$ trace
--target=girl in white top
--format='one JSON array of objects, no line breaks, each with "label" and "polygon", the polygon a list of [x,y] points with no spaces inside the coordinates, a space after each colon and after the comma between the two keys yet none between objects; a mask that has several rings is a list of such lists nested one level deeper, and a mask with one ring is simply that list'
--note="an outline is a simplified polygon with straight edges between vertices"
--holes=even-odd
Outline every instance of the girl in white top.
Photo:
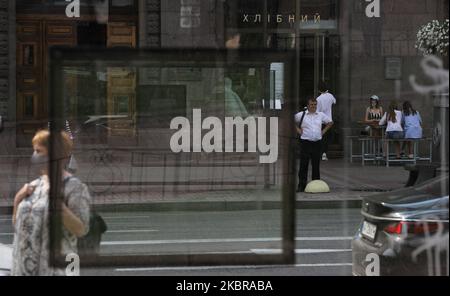
[{"label": "girl in white top", "polygon": [[[388,111],[384,114],[379,123],[379,125],[387,125],[386,130],[386,139],[404,139],[404,132],[402,126],[402,113],[398,109],[397,103],[394,101],[390,103]],[[397,140],[393,143],[395,144],[396,154],[397,158],[400,158],[400,144]],[[387,149],[385,145],[385,152]],[[386,141],[386,145],[388,144]]]}]

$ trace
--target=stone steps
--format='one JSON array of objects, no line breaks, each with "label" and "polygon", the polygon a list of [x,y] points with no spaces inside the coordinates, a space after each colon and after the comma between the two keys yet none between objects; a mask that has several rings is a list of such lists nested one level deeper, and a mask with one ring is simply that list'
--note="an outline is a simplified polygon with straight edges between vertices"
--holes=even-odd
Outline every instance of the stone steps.
[{"label": "stone steps", "polygon": [[329,145],[327,156],[330,159],[335,159],[342,158],[344,157],[344,153],[342,145],[336,144],[331,144],[333,145]]}]

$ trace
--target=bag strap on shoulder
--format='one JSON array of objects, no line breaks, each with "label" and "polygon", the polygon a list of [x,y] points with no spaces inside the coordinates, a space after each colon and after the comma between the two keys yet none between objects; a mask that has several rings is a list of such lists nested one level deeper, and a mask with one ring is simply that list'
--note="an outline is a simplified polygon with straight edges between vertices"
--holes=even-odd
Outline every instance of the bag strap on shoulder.
[{"label": "bag strap on shoulder", "polygon": [[300,129],[303,122],[304,118],[306,114],[306,110],[307,112],[306,108],[303,112],[302,116],[299,123],[299,127]]}]

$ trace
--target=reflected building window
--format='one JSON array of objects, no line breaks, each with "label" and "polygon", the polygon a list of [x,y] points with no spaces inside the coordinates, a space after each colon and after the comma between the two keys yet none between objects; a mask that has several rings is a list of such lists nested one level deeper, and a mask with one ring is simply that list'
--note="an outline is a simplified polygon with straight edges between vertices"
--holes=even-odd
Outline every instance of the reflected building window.
[{"label": "reflected building window", "polygon": [[115,99],[115,115],[128,115],[129,111],[129,97],[124,95],[120,96],[116,96]]},{"label": "reflected building window", "polygon": [[35,115],[35,111],[34,113],[35,107],[35,96],[31,94],[26,94],[28,95],[24,95],[23,104],[24,102],[24,109],[23,114],[25,118],[33,118]]},{"label": "reflected building window", "polygon": [[24,45],[23,46],[23,65],[28,66],[33,66],[35,63],[35,50],[34,45],[30,44],[26,44]]}]

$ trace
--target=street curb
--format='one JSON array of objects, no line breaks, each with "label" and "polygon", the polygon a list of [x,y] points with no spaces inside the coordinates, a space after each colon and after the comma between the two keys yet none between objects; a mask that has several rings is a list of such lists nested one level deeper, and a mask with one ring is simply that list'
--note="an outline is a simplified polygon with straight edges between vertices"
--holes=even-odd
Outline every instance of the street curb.
[{"label": "street curb", "polygon": [[[151,203],[105,204],[93,204],[94,211],[103,212],[145,211],[227,211],[250,210],[262,210],[281,209],[282,205],[280,201],[206,201],[208,202],[201,201],[199,202],[155,202]],[[320,201],[314,200],[296,200],[296,209],[328,209],[351,208],[361,208],[361,199],[348,199],[346,200],[324,200]],[[11,215],[13,210],[12,206],[6,206],[4,207],[0,207],[0,214],[5,215]]]},{"label": "street curb", "polygon": [[[228,211],[251,210],[263,210],[282,209],[282,204],[278,201],[211,201],[207,202],[166,202],[142,204],[112,204],[94,205],[94,209],[99,212],[106,211],[118,212],[123,211]],[[361,208],[361,200],[343,200],[341,201],[296,201],[296,209],[314,209],[337,208]]]}]

